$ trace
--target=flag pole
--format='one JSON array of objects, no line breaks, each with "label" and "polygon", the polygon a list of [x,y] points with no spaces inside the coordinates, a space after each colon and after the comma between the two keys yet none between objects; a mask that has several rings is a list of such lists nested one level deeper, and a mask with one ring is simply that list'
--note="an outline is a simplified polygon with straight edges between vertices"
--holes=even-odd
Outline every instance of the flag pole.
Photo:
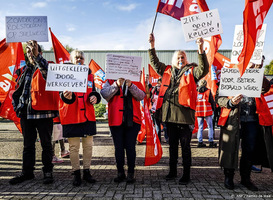
[{"label": "flag pole", "polygon": [[157,17],[158,12],[156,12],[154,20],[152,29],[151,33],[153,33],[155,25],[155,24]]}]

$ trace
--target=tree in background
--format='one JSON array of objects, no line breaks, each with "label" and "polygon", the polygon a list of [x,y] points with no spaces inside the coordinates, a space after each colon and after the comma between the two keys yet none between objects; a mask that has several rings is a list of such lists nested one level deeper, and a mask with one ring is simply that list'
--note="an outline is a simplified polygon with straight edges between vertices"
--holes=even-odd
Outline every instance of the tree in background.
[{"label": "tree in background", "polygon": [[269,63],[270,64],[265,66],[265,70],[264,74],[267,75],[273,75],[273,60]]}]

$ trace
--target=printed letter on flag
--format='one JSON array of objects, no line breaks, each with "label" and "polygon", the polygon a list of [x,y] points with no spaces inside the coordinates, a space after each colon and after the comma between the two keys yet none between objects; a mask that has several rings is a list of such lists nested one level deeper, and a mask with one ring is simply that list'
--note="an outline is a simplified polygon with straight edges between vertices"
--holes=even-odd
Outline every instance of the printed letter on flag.
[{"label": "printed letter on flag", "polygon": [[106,81],[105,80],[105,73],[103,69],[92,59],[91,60],[89,64],[89,68],[90,68],[92,73],[94,76],[95,87],[100,88],[98,89],[102,89],[103,85]]}]

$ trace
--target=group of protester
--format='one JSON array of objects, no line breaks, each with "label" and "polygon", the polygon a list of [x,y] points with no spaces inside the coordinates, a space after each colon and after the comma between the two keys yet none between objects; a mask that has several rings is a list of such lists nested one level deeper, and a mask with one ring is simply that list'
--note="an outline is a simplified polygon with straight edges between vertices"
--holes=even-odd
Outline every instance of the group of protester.
[{"label": "group of protester", "polygon": [[[93,105],[99,103],[102,96],[108,103],[108,121],[114,144],[117,170],[117,177],[114,178],[114,182],[121,182],[126,180],[128,184],[136,181],[134,175],[136,155],[136,140],[141,124],[140,101],[144,99],[146,94],[145,89],[140,83],[122,78],[115,80],[107,80],[99,94],[95,89],[94,78],[89,69],[87,92],[83,93],[64,91],[59,93],[58,109],[52,108],[52,104],[44,100],[45,91],[38,86],[46,80],[48,63],[39,52],[39,46],[36,41],[28,41],[26,48],[26,56],[28,60],[26,66],[19,71],[16,89],[13,95],[13,105],[17,116],[21,118],[21,124],[24,143],[22,173],[10,180],[10,184],[17,184],[34,178],[35,154],[35,143],[38,131],[42,147],[42,158],[44,178],[43,183],[48,185],[54,181],[52,159],[53,155],[51,139],[53,119],[59,115],[63,130],[63,137],[68,138],[71,164],[74,176],[73,181],[74,186],[81,186],[82,179],[90,183],[96,183],[90,172],[90,168],[92,155],[93,137],[96,133],[96,124],[95,113]],[[199,65],[188,62],[186,52],[179,50],[174,53],[171,65],[167,65],[159,61],[155,48],[155,36],[150,33],[149,42],[151,47],[148,51],[151,65],[162,78],[162,84],[153,90],[153,94],[157,96],[157,102],[151,107],[157,128],[163,122],[167,131],[169,143],[169,172],[164,179],[169,180],[175,179],[179,173],[177,169],[179,143],[181,144],[182,152],[183,174],[179,180],[179,184],[187,185],[190,181],[190,174],[192,162],[191,151],[192,126],[195,121],[195,116],[200,118],[200,123],[205,118],[210,129],[211,125],[211,117],[215,105],[210,103],[210,93],[205,89],[200,89],[205,85],[201,82],[197,92],[197,84],[209,71],[209,64],[203,48],[204,42],[202,38],[197,39]],[[261,136],[266,151],[261,161],[264,166],[273,168],[272,155],[273,151],[272,124],[268,124],[262,108],[263,104],[262,98],[246,98],[239,94],[234,97],[222,97],[216,96],[215,101],[222,109],[220,120],[221,130],[219,148],[219,165],[224,168],[225,179],[224,184],[227,189],[234,189],[233,176],[237,167],[240,137],[242,141],[242,155],[240,165],[241,183],[249,189],[255,191],[259,189],[250,181],[251,166],[254,162],[254,154],[257,136]],[[84,65],[84,55],[82,51],[75,50],[71,54],[70,60],[72,64]],[[79,156],[80,141],[82,141],[83,151],[83,178],[81,178],[81,170]],[[270,85],[264,78],[263,93],[269,91]],[[213,133],[209,132],[210,147],[215,147],[213,140]],[[127,176],[124,169],[125,161],[125,151],[127,159],[128,170]],[[33,102],[40,102],[41,108],[33,109]],[[199,145],[202,145],[202,136],[200,128],[199,139]],[[262,116],[264,121],[257,120]],[[33,95],[34,91],[40,95]],[[200,108],[206,107],[205,111]]]}]

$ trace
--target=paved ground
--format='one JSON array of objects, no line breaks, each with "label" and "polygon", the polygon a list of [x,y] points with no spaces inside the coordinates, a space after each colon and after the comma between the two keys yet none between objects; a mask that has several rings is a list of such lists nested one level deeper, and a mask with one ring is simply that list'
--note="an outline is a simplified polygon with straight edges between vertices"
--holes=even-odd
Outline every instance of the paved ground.
[{"label": "paved ground", "polygon": [[[12,186],[8,184],[8,180],[14,176],[19,174],[21,170],[22,154],[22,137],[12,122],[4,121],[0,121],[0,199],[235,199],[273,199],[273,173],[268,169],[263,169],[262,173],[256,174],[252,174],[252,179],[261,190],[258,192],[252,192],[248,190],[240,184],[240,178],[238,170],[235,175],[235,180],[236,188],[232,191],[225,189],[223,185],[223,172],[219,167],[217,161],[217,148],[212,149],[208,148],[196,148],[197,144],[196,135],[193,135],[192,144],[192,164],[191,183],[185,186],[179,185],[178,182],[179,178],[172,181],[165,181],[164,177],[168,172],[168,144],[162,143],[163,153],[163,157],[155,166],[143,166],[145,153],[145,144],[137,145],[136,184],[127,184],[124,182],[119,184],[114,183],[113,179],[116,175],[113,144],[107,124],[101,122],[97,124],[98,133],[94,138],[94,143],[92,165],[91,169],[93,176],[97,179],[97,183],[93,184],[89,184],[85,182],[79,187],[73,187],[71,181],[72,179],[70,161],[66,158],[64,163],[59,164],[55,164],[54,171],[55,182],[51,185],[43,185],[42,181],[40,144],[37,141],[37,159],[35,175],[35,179],[18,185]],[[216,133],[216,142],[218,142],[219,130]],[[180,166],[178,171],[181,177],[182,170]],[[59,146],[57,143],[56,148],[56,152],[58,152]],[[181,166],[181,159],[178,165]]]}]

